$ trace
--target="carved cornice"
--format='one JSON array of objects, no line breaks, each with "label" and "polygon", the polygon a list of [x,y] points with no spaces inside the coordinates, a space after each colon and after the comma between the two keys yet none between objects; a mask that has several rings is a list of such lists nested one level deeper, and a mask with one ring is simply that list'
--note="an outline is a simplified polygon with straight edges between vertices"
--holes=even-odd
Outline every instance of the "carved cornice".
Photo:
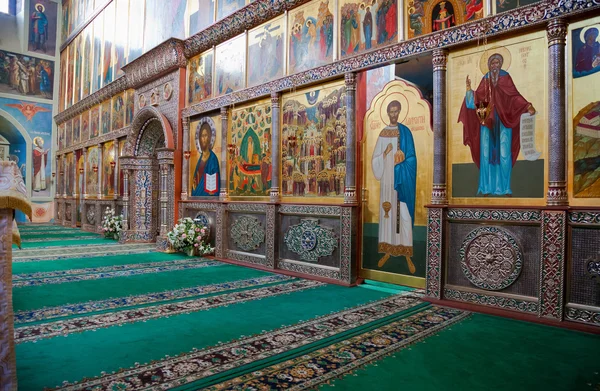
[{"label": "carved cornice", "polygon": [[123,71],[125,72],[129,88],[136,88],[158,78],[179,68],[185,68],[187,63],[184,53],[183,44],[182,40],[171,38],[147,52],[137,59],[123,67]]},{"label": "carved cornice", "polygon": [[[308,85],[317,82],[338,78],[349,72],[354,72],[371,68],[438,49],[447,48],[475,41],[484,37],[491,37],[541,25],[556,18],[578,14],[596,8],[600,7],[600,0],[551,0],[523,7],[484,19],[471,22],[438,32],[415,38],[355,56],[346,58],[337,62],[292,75],[258,86],[241,90],[236,92],[198,103],[183,110],[181,116],[188,117],[231,105],[268,96],[274,92],[283,91]],[[193,52],[196,54],[210,47],[205,45],[201,49]],[[214,25],[218,26],[221,22]]]},{"label": "carved cornice", "polygon": [[97,105],[98,105],[129,88],[127,82],[126,78],[122,76],[106,86],[86,97],[70,107],[58,114],[54,117],[56,124],[59,125],[88,110]]},{"label": "carved cornice", "polygon": [[63,149],[57,151],[56,154],[60,155],[75,151],[76,150],[83,149],[85,153],[87,147],[92,146],[97,146],[108,141],[114,140],[128,135],[130,130],[130,126],[128,126],[118,130],[107,133],[99,136],[92,139],[88,140],[75,144]]},{"label": "carved cornice", "polygon": [[213,46],[223,42],[276,17],[291,9],[306,3],[311,0],[258,0],[251,3],[207,28],[188,38],[184,42],[184,54],[189,58],[201,53],[209,49]]},{"label": "carved cornice", "polygon": [[449,51],[445,49],[441,49],[439,50],[435,50],[434,49],[432,58],[433,68],[434,71],[445,71],[447,67],[448,52]]},{"label": "carved cornice", "polygon": [[554,19],[549,22],[547,27],[548,47],[558,44],[565,45],[566,43],[567,28],[567,24],[563,18],[557,18],[559,19]]}]

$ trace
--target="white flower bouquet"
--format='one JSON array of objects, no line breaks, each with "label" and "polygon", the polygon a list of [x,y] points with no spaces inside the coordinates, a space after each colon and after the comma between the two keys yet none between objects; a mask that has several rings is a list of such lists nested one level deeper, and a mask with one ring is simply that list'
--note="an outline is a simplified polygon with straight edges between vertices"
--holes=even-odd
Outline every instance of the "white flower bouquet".
[{"label": "white flower bouquet", "polygon": [[122,225],[123,215],[116,215],[114,209],[107,207],[105,211],[102,223],[102,230],[106,238],[118,240],[122,229]]},{"label": "white flower bouquet", "polygon": [[171,231],[167,233],[167,238],[174,249],[180,251],[184,252],[191,256],[194,255],[208,255],[213,254],[214,248],[207,243],[209,230],[208,228],[197,224],[192,218],[186,217],[187,218],[180,219]]}]

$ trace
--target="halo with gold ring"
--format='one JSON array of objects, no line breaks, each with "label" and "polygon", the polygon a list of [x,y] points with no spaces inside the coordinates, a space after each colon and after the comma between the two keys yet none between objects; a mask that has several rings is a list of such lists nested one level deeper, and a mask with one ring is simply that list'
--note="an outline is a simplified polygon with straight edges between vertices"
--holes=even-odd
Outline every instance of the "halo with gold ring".
[{"label": "halo with gold ring", "polygon": [[481,71],[483,75],[487,74],[489,70],[488,67],[488,59],[494,54],[500,54],[503,58],[503,64],[501,68],[506,71],[510,68],[511,62],[512,57],[510,51],[506,47],[502,46],[493,47],[488,49],[484,51],[480,59],[479,66]]},{"label": "halo with gold ring", "polygon": [[37,11],[39,5],[40,6],[42,7],[42,11],[40,12],[45,12],[45,7],[44,5],[40,3],[36,3],[35,8]]},{"label": "halo with gold ring", "polygon": [[598,25],[590,25],[592,26],[588,26],[582,29],[579,35],[580,41],[583,43],[585,43],[585,34],[589,29],[594,28],[598,30],[599,32],[599,33],[596,39],[596,42],[600,42],[600,26]]},{"label": "halo with gold ring", "polygon": [[386,96],[382,103],[381,108],[379,114],[381,122],[389,126],[389,117],[387,114],[387,108],[389,103],[395,100],[399,101],[401,105],[401,110],[398,117],[398,123],[403,123],[408,115],[409,109],[409,103],[407,97],[403,94],[399,92],[393,92]]}]

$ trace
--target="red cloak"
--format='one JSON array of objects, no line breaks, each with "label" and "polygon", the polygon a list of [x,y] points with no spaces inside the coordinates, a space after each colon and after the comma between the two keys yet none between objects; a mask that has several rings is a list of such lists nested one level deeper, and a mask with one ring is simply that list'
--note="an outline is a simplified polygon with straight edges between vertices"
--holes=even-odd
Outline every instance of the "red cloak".
[{"label": "red cloak", "polygon": [[[479,102],[490,100],[490,107],[491,111],[485,123],[486,128],[493,129],[495,116],[493,111],[496,111],[500,120],[505,127],[512,129],[512,140],[511,144],[512,158],[512,164],[514,165],[520,151],[520,119],[521,115],[527,112],[530,104],[518,91],[512,79],[508,73],[501,70],[496,86],[490,83],[489,73],[483,78],[477,89],[474,93],[474,99],[476,107]],[[463,144],[469,146],[473,160],[479,169],[480,163],[480,123],[475,109],[468,109],[464,99],[457,122],[463,122]]]}]

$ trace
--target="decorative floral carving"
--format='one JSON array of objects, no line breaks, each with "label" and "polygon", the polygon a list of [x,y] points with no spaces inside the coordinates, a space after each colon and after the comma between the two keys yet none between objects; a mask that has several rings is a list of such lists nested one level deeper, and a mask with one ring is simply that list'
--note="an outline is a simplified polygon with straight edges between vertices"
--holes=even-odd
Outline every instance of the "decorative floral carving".
[{"label": "decorative floral carving", "polygon": [[299,255],[300,259],[311,262],[317,262],[320,257],[328,256],[332,254],[338,245],[338,240],[334,233],[331,229],[325,228],[318,225],[319,219],[306,218],[308,219],[302,219],[300,224],[291,226],[285,234],[284,241],[288,248],[293,252]]},{"label": "decorative floral carving", "polygon": [[495,227],[483,227],[474,230],[466,236],[460,251],[461,265],[464,275],[477,287],[488,290],[501,290],[511,285],[519,277],[523,263],[523,259],[521,251],[513,236],[506,231]]},{"label": "decorative floral carving", "polygon": [[231,236],[235,244],[241,249],[247,251],[252,251],[258,249],[265,239],[265,231],[260,221],[256,217],[250,216],[241,216],[233,222],[231,229]]},{"label": "decorative floral carving", "polygon": [[95,224],[95,219],[96,207],[94,206],[92,206],[87,208],[86,216],[87,218],[88,224],[92,225]]},{"label": "decorative floral carving", "polygon": [[586,266],[586,271],[590,277],[600,284],[600,258],[596,259],[589,259]]}]

